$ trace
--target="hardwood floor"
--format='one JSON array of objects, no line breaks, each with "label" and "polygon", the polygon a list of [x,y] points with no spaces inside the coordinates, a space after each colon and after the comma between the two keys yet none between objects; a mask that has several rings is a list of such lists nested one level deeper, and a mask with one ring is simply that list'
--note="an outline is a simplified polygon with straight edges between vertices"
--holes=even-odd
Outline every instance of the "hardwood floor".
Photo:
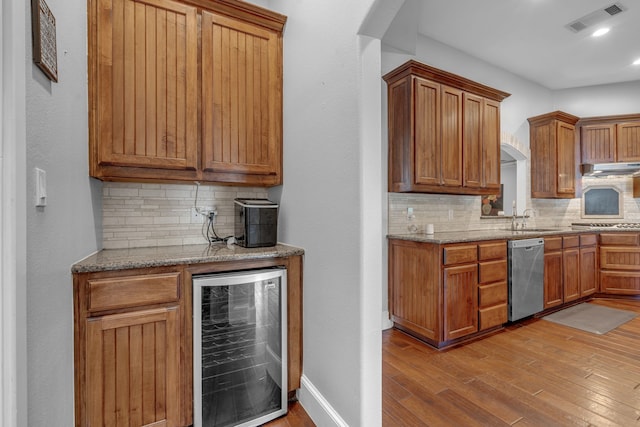
[{"label": "hardwood floor", "polygon": [[[640,316],[605,335],[597,335],[562,326],[543,320],[533,320],[508,327],[505,331],[452,349],[438,351],[396,330],[383,332],[383,426],[389,426],[539,426],[640,426]],[[597,299],[593,303],[640,313],[640,301],[606,300]]]},{"label": "hardwood floor", "polygon": [[315,427],[315,425],[298,401],[293,403],[289,403],[289,411],[286,416],[277,419],[265,424],[266,427]]},{"label": "hardwood floor", "polygon": [[[640,426],[640,316],[605,335],[596,335],[537,319],[510,326],[504,331],[482,339],[453,348],[439,351],[395,329],[383,331],[383,373],[382,418],[384,427],[453,426],[626,426]],[[270,427],[313,427],[313,423],[299,403],[295,403],[287,416],[266,424]],[[640,301],[597,299],[593,303],[640,313]]]}]

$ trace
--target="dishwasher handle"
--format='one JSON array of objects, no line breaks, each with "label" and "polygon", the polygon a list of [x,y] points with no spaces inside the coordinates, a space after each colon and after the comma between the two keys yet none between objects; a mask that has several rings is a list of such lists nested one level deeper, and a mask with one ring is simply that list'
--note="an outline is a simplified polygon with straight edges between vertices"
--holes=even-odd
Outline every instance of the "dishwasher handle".
[{"label": "dishwasher handle", "polygon": [[512,249],[513,248],[525,248],[532,251],[534,247],[544,246],[544,238],[534,238],[530,239],[512,240],[508,241],[508,248]]}]

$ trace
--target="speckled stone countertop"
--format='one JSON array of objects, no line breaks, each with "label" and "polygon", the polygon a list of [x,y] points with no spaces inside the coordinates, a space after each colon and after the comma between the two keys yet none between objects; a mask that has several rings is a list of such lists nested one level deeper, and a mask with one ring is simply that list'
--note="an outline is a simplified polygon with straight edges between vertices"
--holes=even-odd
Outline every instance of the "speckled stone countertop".
[{"label": "speckled stone countertop", "polygon": [[248,260],[294,256],[304,254],[304,249],[297,247],[278,243],[275,247],[253,248],[244,248],[236,245],[216,244],[209,245],[208,244],[196,245],[172,246],[124,249],[108,249],[102,250],[72,265],[72,273],[80,273],[106,271],[187,264],[194,264],[214,262]]},{"label": "speckled stone countertop", "polygon": [[397,239],[440,244],[455,243],[459,243],[489,240],[510,240],[525,239],[539,237],[546,237],[554,235],[570,234],[597,233],[597,231],[591,230],[576,230],[569,227],[563,228],[554,228],[533,230],[515,231],[501,229],[483,230],[474,230],[450,232],[437,232],[430,235],[422,233],[408,234],[394,234],[386,236],[389,239]]}]

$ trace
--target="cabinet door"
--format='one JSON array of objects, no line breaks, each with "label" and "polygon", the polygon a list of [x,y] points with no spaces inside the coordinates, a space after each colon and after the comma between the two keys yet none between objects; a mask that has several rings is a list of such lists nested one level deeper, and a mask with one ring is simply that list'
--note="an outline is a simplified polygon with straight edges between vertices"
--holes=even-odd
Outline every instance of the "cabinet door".
[{"label": "cabinet door", "polygon": [[281,105],[282,87],[281,65],[278,33],[252,24],[202,11],[202,133],[203,171],[225,181],[246,184],[264,184],[275,185],[281,183],[282,155]]},{"label": "cabinet door", "polygon": [[87,375],[86,379],[88,424],[94,426],[130,425],[135,426],[178,426],[180,393],[179,368],[180,341],[178,307],[133,312],[86,319],[87,336],[86,359]]},{"label": "cabinet door", "polygon": [[579,262],[580,270],[580,296],[585,296],[593,294],[597,291],[597,251],[595,246],[587,247],[580,248],[580,258]]},{"label": "cabinet door", "polygon": [[548,122],[543,124],[532,125],[530,130],[531,166],[531,185],[532,197],[536,198],[555,197],[557,179],[556,175],[557,167],[556,132],[555,122]]},{"label": "cabinet door", "polygon": [[461,187],[463,182],[462,173],[462,103],[463,91],[445,86],[441,86],[441,93],[441,176],[442,178],[441,183],[446,186],[452,186]]},{"label": "cabinet door", "polygon": [[91,70],[90,113],[91,175],[100,177],[100,166],[126,166],[143,168],[195,170],[197,166],[197,84],[198,80],[197,63],[198,28],[196,8],[168,0],[94,0],[98,2],[96,19],[90,23],[96,30],[96,47],[89,50],[95,57]]},{"label": "cabinet door", "polygon": [[442,172],[441,155],[440,130],[440,85],[420,78],[414,78],[415,133],[414,137],[415,163],[415,175],[414,179],[416,184],[435,185],[440,185]]},{"label": "cabinet door", "polygon": [[478,268],[476,264],[444,268],[444,341],[462,337],[478,331]]},{"label": "cabinet door", "polygon": [[393,322],[410,329],[435,342],[439,342],[441,338],[440,316],[441,316],[440,306],[438,276],[431,273],[437,268],[439,274],[438,257],[430,250],[430,246],[403,242],[397,243],[390,243],[389,252],[389,307]]},{"label": "cabinet door", "polygon": [[563,268],[562,270],[563,259],[561,251],[544,253],[544,309],[557,306],[563,304]]},{"label": "cabinet door", "polygon": [[582,163],[591,163],[614,162],[616,154],[616,133],[614,124],[601,124],[599,125],[586,125],[581,127],[580,134],[581,153]]},{"label": "cabinet door", "polygon": [[563,287],[564,293],[563,297],[565,303],[578,299],[580,296],[580,252],[578,248],[573,249],[565,249],[563,252]]},{"label": "cabinet door", "polygon": [[464,187],[478,188],[482,187],[483,183],[482,168],[483,170],[482,151],[482,116],[483,98],[468,93],[464,93],[463,100],[463,182]]},{"label": "cabinet door", "polygon": [[575,126],[558,121],[556,123],[557,151],[557,191],[558,195],[565,194],[570,195],[572,198],[575,194],[576,160],[575,147]]},{"label": "cabinet door", "polygon": [[621,123],[617,125],[617,161],[622,162],[630,161],[635,162],[640,161],[640,122],[631,122],[629,123]]},{"label": "cabinet door", "polygon": [[484,99],[483,104],[482,147],[483,183],[483,187],[499,190],[501,179],[501,165],[500,161],[501,157],[500,150],[500,102]]}]

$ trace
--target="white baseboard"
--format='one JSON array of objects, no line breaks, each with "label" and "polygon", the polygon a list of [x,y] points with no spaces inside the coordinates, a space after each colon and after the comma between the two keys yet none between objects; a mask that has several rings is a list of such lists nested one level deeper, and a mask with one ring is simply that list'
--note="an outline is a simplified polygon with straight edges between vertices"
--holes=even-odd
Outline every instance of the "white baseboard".
[{"label": "white baseboard", "polygon": [[393,327],[393,323],[390,319],[390,316],[389,311],[383,311],[382,314],[382,330],[384,330],[389,329]]},{"label": "white baseboard", "polygon": [[317,426],[324,426],[349,427],[347,424],[318,390],[304,374],[301,378],[301,387],[297,393],[298,398],[301,404]]}]

